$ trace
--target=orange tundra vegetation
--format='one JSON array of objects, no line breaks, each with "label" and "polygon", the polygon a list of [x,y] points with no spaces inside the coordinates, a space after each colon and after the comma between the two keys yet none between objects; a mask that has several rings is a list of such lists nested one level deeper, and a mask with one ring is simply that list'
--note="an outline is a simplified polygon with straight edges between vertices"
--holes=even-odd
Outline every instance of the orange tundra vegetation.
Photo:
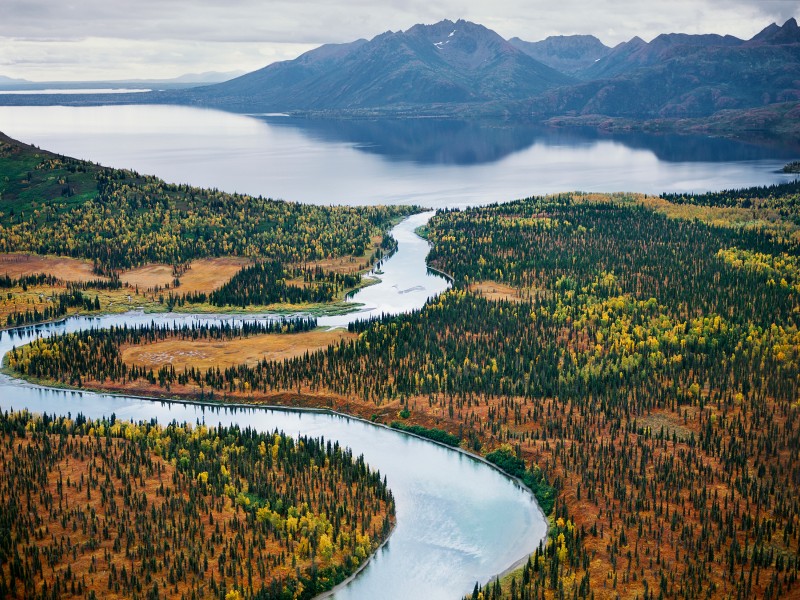
[{"label": "orange tundra vegetation", "polygon": [[278,432],[261,434],[249,429],[179,425],[134,424],[120,421],[38,417],[25,413],[0,414],[0,499],[3,536],[0,541],[0,597],[22,598],[224,597],[229,594],[251,597],[258,592],[265,598],[309,598],[346,578],[389,535],[394,519],[394,501],[380,476],[337,445],[310,438],[293,439]]},{"label": "orange tundra vegetation", "polygon": [[[551,513],[549,542],[506,580],[475,591],[472,598],[780,598],[797,596],[800,559],[800,385],[800,248],[792,227],[740,222],[744,210],[755,205],[767,215],[795,215],[800,201],[800,183],[696,196],[664,198],[649,204],[636,197],[568,194],[437,214],[429,224],[430,265],[453,275],[454,288],[415,312],[352,324],[353,339],[285,360],[225,367],[148,369],[123,361],[120,348],[127,338],[116,331],[64,335],[37,343],[14,355],[10,366],[26,377],[54,380],[69,384],[125,387],[143,385],[160,393],[332,407],[388,422],[404,417],[408,423],[450,431],[462,444],[523,479]],[[504,289],[505,298],[489,299],[469,290],[477,291]]]}]

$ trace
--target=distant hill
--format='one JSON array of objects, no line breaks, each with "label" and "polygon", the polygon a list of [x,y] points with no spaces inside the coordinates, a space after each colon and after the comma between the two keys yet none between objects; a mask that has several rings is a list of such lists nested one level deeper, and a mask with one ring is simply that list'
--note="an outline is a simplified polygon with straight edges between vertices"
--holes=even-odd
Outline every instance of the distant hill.
[{"label": "distant hill", "polygon": [[189,101],[219,106],[280,111],[350,109],[394,106],[478,103],[521,99],[535,95],[558,86],[574,83],[574,79],[539,62],[484,26],[461,20],[454,22],[446,20],[433,25],[417,25],[404,32],[386,32],[368,41],[360,40],[346,44],[326,45],[304,54],[295,60],[276,63],[226,83],[184,92],[183,97]]},{"label": "distant hill", "polygon": [[203,84],[224,82],[242,75],[243,71],[230,71],[224,72],[210,71],[199,73],[191,73],[168,79],[152,80],[147,80],[153,82],[176,83],[184,83]]},{"label": "distant hill", "polygon": [[564,73],[573,75],[589,67],[609,54],[612,50],[595,37],[590,35],[574,35],[570,36],[552,36],[537,42],[529,42],[516,37],[509,39],[510,43],[533,58],[550,67]]},{"label": "distant hill", "polygon": [[0,75],[0,85],[11,84],[29,83],[27,80],[8,77],[6,76]]},{"label": "distant hill", "polygon": [[0,75],[0,90],[30,91],[34,92],[40,90],[66,90],[115,88],[119,89],[134,88],[163,89],[177,89],[223,82],[244,74],[242,71],[221,72],[209,71],[209,72],[185,74],[174,78],[162,79],[137,79],[115,80],[85,81],[34,81],[10,78]]}]

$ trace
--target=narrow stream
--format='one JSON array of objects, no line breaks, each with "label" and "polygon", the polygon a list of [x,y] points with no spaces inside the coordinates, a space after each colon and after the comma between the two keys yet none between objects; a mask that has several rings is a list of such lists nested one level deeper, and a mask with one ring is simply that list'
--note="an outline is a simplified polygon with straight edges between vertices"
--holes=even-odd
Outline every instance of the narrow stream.
[{"label": "narrow stream", "polygon": [[[176,401],[170,402],[117,395],[43,388],[0,374],[0,410],[27,409],[37,412],[82,414],[92,418],[115,414],[119,419],[202,422],[208,425],[236,423],[266,431],[278,429],[290,434],[332,438],[364,455],[369,465],[386,475],[397,504],[397,526],[390,539],[356,578],[333,593],[333,599],[458,598],[471,591],[476,581],[484,582],[534,551],[546,533],[547,524],[531,493],[493,468],[465,454],[382,427],[337,414],[285,409],[213,406]],[[449,286],[446,280],[429,272],[424,262],[430,246],[413,232],[434,213],[426,213],[405,219],[391,231],[399,243],[398,252],[382,265],[381,283],[360,290],[351,300],[364,304],[358,312],[318,319],[321,326],[344,326],[354,319],[413,310]],[[99,317],[73,317],[59,323],[22,328],[0,334],[0,355],[37,337],[122,324],[233,321],[274,318],[274,315],[222,315],[148,314],[135,312]]]}]

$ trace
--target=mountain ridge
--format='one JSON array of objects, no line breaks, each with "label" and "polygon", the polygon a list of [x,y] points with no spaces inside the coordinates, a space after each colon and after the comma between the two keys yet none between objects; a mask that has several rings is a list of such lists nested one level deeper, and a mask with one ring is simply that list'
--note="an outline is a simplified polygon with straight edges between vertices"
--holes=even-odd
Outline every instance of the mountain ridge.
[{"label": "mountain ridge", "polygon": [[553,87],[575,82],[573,78],[537,61],[485,26],[462,20],[454,21],[445,20],[432,25],[416,25],[405,31],[381,33],[368,41],[360,40],[346,44],[326,45],[308,52],[293,60],[273,64],[225,83],[192,90],[186,94],[197,103],[226,104],[238,97],[239,103],[267,110],[351,109],[415,104],[474,103],[530,97]]},{"label": "mountain ridge", "polygon": [[732,36],[669,34],[658,36],[648,43],[636,38],[620,46],[580,75],[585,79],[593,73],[601,75],[574,86],[546,92],[531,107],[531,113],[543,115],[601,115],[630,118],[697,118],[710,116],[721,110],[744,110],[777,103],[800,101],[800,32],[793,18],[782,27],[771,25],[746,42]]},{"label": "mountain ridge", "polygon": [[597,37],[590,35],[575,35],[561,36],[550,36],[543,40],[536,42],[528,42],[517,37],[509,38],[509,43],[546,65],[570,75],[574,75],[580,71],[590,66],[610,53],[613,49],[603,44]]},{"label": "mountain ridge", "polygon": [[68,105],[161,103],[203,106],[248,113],[280,112],[301,116],[352,118],[447,116],[465,118],[484,117],[541,121],[621,123],[627,128],[656,123],[667,128],[691,121],[691,128],[702,127],[699,120],[712,119],[716,134],[724,133],[724,123],[730,123],[733,130],[796,132],[800,127],[787,121],[797,114],[791,106],[800,106],[800,28],[793,17],[782,25],[770,24],[747,41],[729,35],[664,33],[648,42],[637,36],[610,49],[594,36],[552,36],[540,42],[509,41],[482,25],[461,20],[414,26],[405,31],[387,31],[372,38],[320,46],[293,60],[278,62],[220,84],[139,94],[49,96],[0,95],[0,104],[63,104]]}]

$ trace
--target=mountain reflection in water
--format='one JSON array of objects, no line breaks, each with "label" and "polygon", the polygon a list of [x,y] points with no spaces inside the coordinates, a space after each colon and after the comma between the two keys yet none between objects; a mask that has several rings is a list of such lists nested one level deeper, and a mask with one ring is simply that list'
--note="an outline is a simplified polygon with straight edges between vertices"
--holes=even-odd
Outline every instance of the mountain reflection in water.
[{"label": "mountain reflection in water", "polygon": [[476,165],[495,162],[537,144],[554,147],[590,147],[602,141],[616,142],[632,149],[649,151],[662,162],[731,162],[765,160],[780,157],[790,159],[797,155],[797,149],[766,147],[738,141],[698,135],[652,134],[637,132],[610,133],[591,128],[556,128],[525,122],[420,118],[394,119],[313,119],[278,117],[263,117],[272,126],[293,128],[320,142],[348,144],[363,152],[377,155],[392,161],[437,165]]}]

